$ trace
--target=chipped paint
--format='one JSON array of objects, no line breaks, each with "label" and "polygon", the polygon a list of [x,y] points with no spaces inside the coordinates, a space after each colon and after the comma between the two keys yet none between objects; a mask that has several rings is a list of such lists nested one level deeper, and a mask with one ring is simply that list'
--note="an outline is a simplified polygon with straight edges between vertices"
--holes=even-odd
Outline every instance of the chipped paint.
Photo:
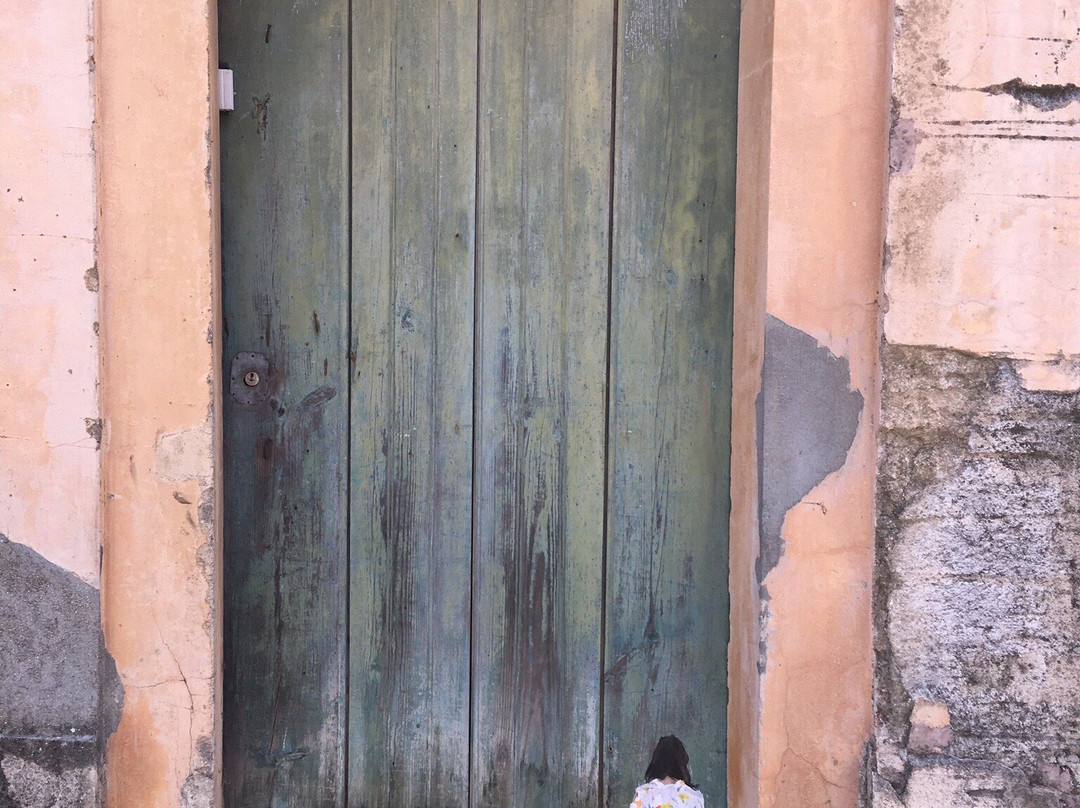
[{"label": "chipped paint", "polygon": [[1017,77],[1003,83],[976,88],[981,92],[993,95],[1005,94],[1015,99],[1022,106],[1031,106],[1043,111],[1051,111],[1060,109],[1080,100],[1080,87],[1073,83],[1061,84],[1030,84]]},{"label": "chipped paint", "polygon": [[195,480],[207,481],[211,478],[213,469],[213,438],[212,423],[208,418],[207,422],[197,427],[162,434],[156,439],[153,469],[153,473],[163,481],[176,482]]},{"label": "chipped paint", "polygon": [[634,60],[637,56],[652,53],[658,46],[662,47],[677,38],[680,25],[687,24],[682,18],[684,9],[686,4],[685,0],[646,0],[629,4],[629,14],[626,22],[625,35],[625,51],[627,60]]}]

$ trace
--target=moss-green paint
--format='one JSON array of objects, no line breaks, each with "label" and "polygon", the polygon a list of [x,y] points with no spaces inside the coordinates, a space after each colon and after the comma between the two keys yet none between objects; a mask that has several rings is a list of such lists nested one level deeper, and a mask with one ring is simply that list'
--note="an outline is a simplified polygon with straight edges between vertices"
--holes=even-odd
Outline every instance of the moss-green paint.
[{"label": "moss-green paint", "polygon": [[252,350],[269,356],[271,395],[264,406],[227,402],[227,612],[226,783],[237,804],[393,806],[591,806],[627,803],[658,733],[673,731],[686,739],[711,806],[723,801],[727,636],[726,553],[737,8],[731,1],[539,0],[521,2],[336,0],[316,5],[280,0],[222,2],[222,56],[236,72],[239,108],[223,121],[226,355]]},{"label": "moss-green paint", "polygon": [[478,280],[476,531],[474,597],[473,805],[481,806],[535,805],[596,806],[598,797],[602,596],[607,294],[613,5],[605,0],[545,0],[541,2],[484,3],[481,21]]},{"label": "moss-green paint", "polygon": [[724,803],[726,772],[726,670],[732,303],[738,3],[712,0],[622,0],[620,11],[611,353],[610,461],[605,698],[606,799],[613,806],[630,794],[659,735],[675,732],[688,745],[694,774],[711,806]]},{"label": "moss-green paint", "polygon": [[343,114],[347,81],[345,0],[293,7],[275,0],[251,0],[220,3],[221,53],[235,71],[237,110],[221,119],[225,362],[240,352],[264,353],[270,360],[266,399],[251,406],[225,395],[225,655],[224,720],[225,792],[228,805],[340,806],[344,795],[345,639],[347,438],[346,303],[348,165]]},{"label": "moss-green paint", "polygon": [[353,4],[353,157],[352,348],[357,359],[352,373],[349,760],[351,806],[456,806],[468,803],[472,446],[473,231],[475,174],[476,0],[363,1]]}]

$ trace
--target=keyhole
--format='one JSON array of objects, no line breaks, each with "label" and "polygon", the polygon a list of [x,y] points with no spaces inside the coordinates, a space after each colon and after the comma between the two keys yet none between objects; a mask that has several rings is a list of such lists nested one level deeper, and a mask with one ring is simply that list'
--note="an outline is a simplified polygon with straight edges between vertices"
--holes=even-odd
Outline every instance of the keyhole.
[{"label": "keyhole", "polygon": [[245,385],[249,387],[255,387],[259,384],[260,380],[259,374],[254,371],[248,371],[243,378]]}]

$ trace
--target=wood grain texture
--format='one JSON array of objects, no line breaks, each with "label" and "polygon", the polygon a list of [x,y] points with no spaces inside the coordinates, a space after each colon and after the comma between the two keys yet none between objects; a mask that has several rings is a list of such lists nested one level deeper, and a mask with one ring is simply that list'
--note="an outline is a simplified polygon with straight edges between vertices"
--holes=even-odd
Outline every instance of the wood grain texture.
[{"label": "wood grain texture", "polygon": [[221,56],[235,67],[237,110],[222,119],[225,378],[236,352],[255,351],[270,357],[269,394],[260,404],[244,405],[225,394],[225,602],[224,763],[226,803],[233,806],[339,806],[344,798],[344,730],[347,377],[346,356],[347,311],[342,295],[347,265],[347,140],[342,114],[347,84],[344,0],[295,7],[291,0],[224,1],[220,5]]},{"label": "wood grain texture", "polygon": [[733,0],[624,0],[620,3],[611,359],[610,468],[605,695],[606,805],[626,804],[642,774],[653,745],[662,734],[675,733],[688,745],[694,774],[712,807],[724,804],[726,726],[727,558],[736,85],[739,5]]},{"label": "wood grain texture", "polygon": [[298,3],[286,0],[222,0],[222,55],[236,70],[238,105],[222,127],[226,357],[252,350],[270,356],[269,401],[255,406],[226,397],[226,607],[225,782],[229,805],[448,808],[452,806],[618,806],[628,803],[657,737],[671,731],[683,737],[710,807],[725,802],[728,481],[737,11],[735,0],[622,0],[579,0],[363,0]]},{"label": "wood grain texture", "polygon": [[595,0],[530,0],[483,4],[480,35],[479,272],[476,505],[473,621],[474,661],[472,806],[582,806],[598,804],[599,730],[607,293],[613,5]]},{"label": "wood grain texture", "polygon": [[352,386],[349,806],[464,806],[468,804],[472,439],[476,57],[476,0],[357,0],[353,7],[353,234],[352,299],[354,367]]}]

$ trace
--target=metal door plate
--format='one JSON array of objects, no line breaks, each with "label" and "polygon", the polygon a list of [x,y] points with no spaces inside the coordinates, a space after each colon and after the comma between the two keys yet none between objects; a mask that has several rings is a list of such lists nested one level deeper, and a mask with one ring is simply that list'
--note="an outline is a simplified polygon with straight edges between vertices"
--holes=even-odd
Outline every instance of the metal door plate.
[{"label": "metal door plate", "polygon": [[239,352],[232,361],[231,368],[230,391],[233,397],[240,403],[246,405],[252,405],[260,403],[266,400],[269,394],[269,360],[265,355],[253,352]]}]

